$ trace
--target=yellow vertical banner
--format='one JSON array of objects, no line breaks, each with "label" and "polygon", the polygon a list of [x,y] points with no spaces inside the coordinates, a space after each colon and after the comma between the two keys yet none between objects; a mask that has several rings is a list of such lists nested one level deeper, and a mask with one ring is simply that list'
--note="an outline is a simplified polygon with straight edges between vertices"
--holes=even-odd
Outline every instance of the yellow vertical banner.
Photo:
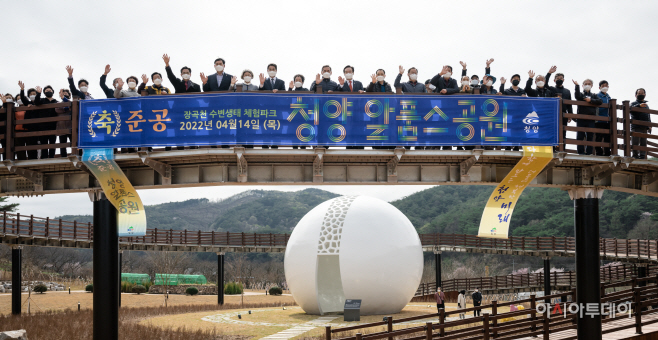
[{"label": "yellow vertical banner", "polygon": [[84,149],[82,161],[93,174],[99,182],[104,194],[117,210],[118,214],[118,236],[144,236],[146,232],[146,217],[143,204],[135,189],[129,181],[118,165],[113,159],[113,149]]},{"label": "yellow vertical banner", "polygon": [[522,158],[494,190],[487,203],[484,210],[479,228],[478,237],[507,239],[511,217],[519,197],[523,191],[530,183],[545,167],[553,158],[553,146],[523,146],[524,154]]}]

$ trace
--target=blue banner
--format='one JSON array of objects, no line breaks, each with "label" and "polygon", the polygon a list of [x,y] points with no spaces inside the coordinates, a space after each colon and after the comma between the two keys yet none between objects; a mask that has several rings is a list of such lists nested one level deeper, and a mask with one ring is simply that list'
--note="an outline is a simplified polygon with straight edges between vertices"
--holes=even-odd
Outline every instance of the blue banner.
[{"label": "blue banner", "polygon": [[474,95],[418,95],[370,94],[354,95],[301,93],[233,93],[153,96],[120,99],[84,100],[80,102],[79,148],[106,148],[160,146],[250,145],[368,146],[513,145],[549,146],[558,144],[559,99]]}]

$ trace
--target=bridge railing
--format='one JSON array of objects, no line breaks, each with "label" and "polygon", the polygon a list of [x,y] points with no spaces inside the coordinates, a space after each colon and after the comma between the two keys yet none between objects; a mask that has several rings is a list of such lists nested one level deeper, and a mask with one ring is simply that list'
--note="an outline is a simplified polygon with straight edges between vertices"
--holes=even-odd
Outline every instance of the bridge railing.
[{"label": "bridge railing", "polygon": [[[658,127],[658,123],[645,122],[631,119],[631,114],[641,112],[651,115],[657,115],[658,111],[641,108],[630,108],[630,101],[623,101],[623,105],[617,105],[617,99],[612,99],[608,104],[594,105],[583,101],[561,100],[561,106],[572,105],[576,107],[591,107],[606,108],[609,113],[609,117],[591,115],[561,113],[561,118],[566,119],[576,119],[607,123],[609,128],[593,127],[578,127],[559,124],[559,151],[575,153],[575,149],[565,147],[581,145],[595,147],[609,148],[613,155],[622,155],[630,157],[633,151],[647,151],[649,156],[658,157],[658,143],[654,141],[658,138],[658,134],[652,134],[651,128]],[[75,98],[70,102],[27,107],[23,106],[17,107],[12,103],[8,103],[1,109],[0,113],[6,113],[7,117],[6,123],[0,122],[0,135],[6,142],[1,151],[6,154],[6,159],[14,160],[15,155],[29,151],[63,148],[71,148],[75,154],[77,149],[79,106],[79,98]],[[563,137],[562,131],[593,133],[608,136],[604,141],[589,141]],[[52,144],[38,144],[31,142],[31,138],[43,136],[57,137],[64,135],[71,135],[71,141]],[[38,110],[55,108],[68,110],[68,112],[54,117],[32,118],[31,114]],[[647,146],[632,145],[632,137],[648,139]],[[55,125],[58,121],[71,125],[71,128],[43,127],[43,124]],[[631,125],[645,126],[650,129],[645,133],[631,130]],[[343,93],[340,95],[372,96],[380,93]],[[444,96],[441,94],[429,93],[413,95]],[[206,93],[211,94],[232,93],[228,91]],[[186,94],[172,94],[168,96],[177,96]],[[479,90],[472,95],[479,96]],[[279,95],[288,91],[279,91]],[[495,147],[500,150],[504,147]],[[260,91],[269,93],[272,91]]]}]

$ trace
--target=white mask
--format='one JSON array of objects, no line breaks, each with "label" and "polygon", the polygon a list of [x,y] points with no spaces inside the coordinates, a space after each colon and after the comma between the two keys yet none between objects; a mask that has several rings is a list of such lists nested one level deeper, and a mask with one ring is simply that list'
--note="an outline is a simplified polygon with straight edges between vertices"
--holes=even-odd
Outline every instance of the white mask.
[{"label": "white mask", "polygon": [[88,87],[86,86],[81,86],[80,89],[80,91],[86,93],[88,89]]},{"label": "white mask", "polygon": [[491,87],[493,85],[493,81],[492,80],[488,80],[486,84],[487,86]]},{"label": "white mask", "polygon": [[353,73],[346,73],[345,75],[346,79],[351,80],[353,79]]},{"label": "white mask", "polygon": [[603,87],[602,89],[601,87],[601,92],[606,93],[607,93],[607,92],[609,88],[607,87]]},{"label": "white mask", "polygon": [[162,79],[158,79],[160,78],[156,79],[153,81],[155,85],[160,85],[162,83]]},{"label": "white mask", "polygon": [[410,80],[415,81],[417,80],[418,75],[416,74],[410,74],[409,76]]},{"label": "white mask", "polygon": [[432,90],[435,90],[436,88],[437,87],[432,84],[429,84],[429,88]]},{"label": "white mask", "polygon": [[137,84],[135,83],[137,82],[128,82],[129,89],[130,88],[132,89],[135,88]]},{"label": "white mask", "polygon": [[539,88],[544,87],[545,83],[544,81],[537,81],[537,83],[536,83]]},{"label": "white mask", "polygon": [[225,66],[219,65],[215,65],[215,68],[217,72],[219,72],[223,71],[224,67]]},{"label": "white mask", "polygon": [[276,71],[268,71],[268,75],[271,77],[275,77],[277,73]]},{"label": "white mask", "polygon": [[301,88],[303,84],[300,82],[295,82],[294,85],[296,88]]},{"label": "white mask", "polygon": [[383,81],[385,77],[383,76],[377,76],[377,81],[379,82]]},{"label": "white mask", "polygon": [[478,80],[477,79],[473,79],[472,81],[471,79],[471,85],[475,86],[476,85],[478,84]]},{"label": "white mask", "polygon": [[329,79],[331,75],[329,72],[325,72],[322,74],[323,78],[328,79]]},{"label": "white mask", "polygon": [[13,101],[13,99],[9,98],[7,98],[6,101],[8,103],[12,103]]},{"label": "white mask", "polygon": [[19,105],[23,105],[22,100],[18,99],[17,104]]},{"label": "white mask", "polygon": [[462,81],[461,84],[462,86],[466,86],[470,84],[469,83],[468,81]]},{"label": "white mask", "polygon": [[29,98],[32,102],[33,101],[36,99],[36,95],[30,95]]},{"label": "white mask", "polygon": [[251,76],[244,76],[243,78],[245,82],[246,84],[247,82],[247,84],[251,82],[252,78]]},{"label": "white mask", "polygon": [[590,85],[584,85],[583,88],[585,91],[589,91],[590,90],[592,86]]},{"label": "white mask", "polygon": [[451,72],[446,72],[448,73],[445,73],[443,77],[447,79],[451,77],[452,73],[451,75]]},{"label": "white mask", "polygon": [[189,80],[190,78],[190,74],[182,74],[182,78],[185,80]]}]

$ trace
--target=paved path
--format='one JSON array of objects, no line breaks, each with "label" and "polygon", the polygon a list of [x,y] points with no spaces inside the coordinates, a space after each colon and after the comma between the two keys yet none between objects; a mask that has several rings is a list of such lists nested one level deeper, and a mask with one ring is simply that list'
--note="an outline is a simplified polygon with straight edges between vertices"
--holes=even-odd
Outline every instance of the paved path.
[{"label": "paved path", "polygon": [[291,328],[274,334],[263,338],[262,339],[282,340],[289,339],[302,334],[309,331],[322,326],[339,317],[334,315],[335,316],[324,316],[300,325]]}]

